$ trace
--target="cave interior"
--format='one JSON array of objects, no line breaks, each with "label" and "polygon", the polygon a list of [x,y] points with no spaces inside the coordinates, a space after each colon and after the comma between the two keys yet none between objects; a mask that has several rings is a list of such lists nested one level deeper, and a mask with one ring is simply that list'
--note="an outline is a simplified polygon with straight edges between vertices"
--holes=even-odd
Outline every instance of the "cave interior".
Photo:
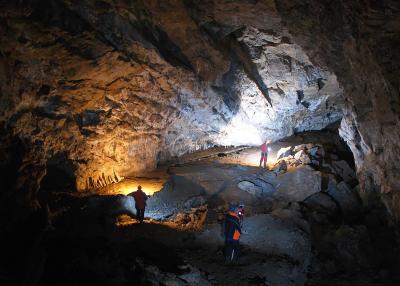
[{"label": "cave interior", "polygon": [[[317,285],[400,285],[400,91],[400,2],[396,0],[164,0],[0,0],[0,232],[1,236],[0,277],[1,285]],[[224,259],[224,222],[230,207],[239,204],[245,206],[237,258],[232,261]],[[147,198],[143,224],[136,217],[134,190],[142,186]],[[267,165],[260,163],[260,146],[268,140]]]}]

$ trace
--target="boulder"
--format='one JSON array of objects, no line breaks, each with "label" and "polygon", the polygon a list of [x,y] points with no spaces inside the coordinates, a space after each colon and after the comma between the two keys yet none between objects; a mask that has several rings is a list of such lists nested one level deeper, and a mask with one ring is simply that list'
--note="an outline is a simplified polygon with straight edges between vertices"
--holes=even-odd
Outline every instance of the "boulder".
[{"label": "boulder", "polygon": [[331,165],[334,172],[335,173],[341,177],[346,183],[350,183],[355,180],[356,180],[356,176],[355,172],[349,165],[346,161],[342,160],[338,161],[333,161]]},{"label": "boulder", "polygon": [[338,184],[331,180],[328,184],[327,192],[337,203],[339,207],[344,219],[348,221],[353,221],[358,218],[362,211],[362,207],[361,200],[356,192],[353,190],[343,181]]},{"label": "boulder", "polygon": [[298,161],[302,164],[310,164],[311,162],[311,161],[308,155],[307,154],[304,150],[301,150],[296,153],[295,152],[294,159]]},{"label": "boulder", "polygon": [[320,158],[325,156],[325,151],[322,145],[318,144],[319,145],[314,145],[308,146],[307,153],[313,158],[319,159]]},{"label": "boulder", "polygon": [[313,147],[309,149],[308,148],[308,153],[313,157],[317,157],[317,154],[318,148],[319,147],[315,146]]},{"label": "boulder", "polygon": [[279,173],[283,173],[287,171],[287,162],[284,160],[280,160],[279,162],[275,164],[272,170],[276,173],[279,174]]},{"label": "boulder", "polygon": [[301,166],[301,167],[291,170],[277,178],[278,182],[276,196],[284,198],[291,201],[302,201],[308,197],[312,195],[321,191],[321,173],[318,171],[316,171],[309,166]]},{"label": "boulder", "polygon": [[203,187],[183,176],[174,175],[170,177],[160,192],[155,193],[155,195],[148,199],[145,215],[154,219],[163,219],[171,217],[180,213],[190,212],[193,208],[197,208],[205,204],[206,200],[206,193]]},{"label": "boulder", "polygon": [[238,183],[238,187],[242,190],[250,193],[251,194],[255,195],[256,193],[261,192],[261,188],[255,185],[254,183],[245,180]]},{"label": "boulder", "polygon": [[295,153],[294,157],[296,160],[300,160],[300,158],[305,152],[302,150],[299,151]]},{"label": "boulder", "polygon": [[302,164],[311,164],[311,161],[308,155],[304,154],[303,153],[301,157],[300,158],[300,162],[301,160]]},{"label": "boulder", "polygon": [[271,183],[269,183],[262,178],[248,178],[248,177],[238,183],[238,187],[242,190],[247,192],[257,197],[262,197],[270,195],[274,192],[275,192],[275,189]]},{"label": "boulder", "polygon": [[319,192],[319,193],[314,194],[304,200],[304,204],[310,211],[315,212],[319,215],[326,215],[330,217],[335,217],[338,213],[338,208],[337,204],[329,194],[323,192]]},{"label": "boulder", "polygon": [[292,155],[293,151],[292,153],[292,148],[291,146],[287,146],[289,147],[280,148],[277,153],[277,159],[279,159],[287,157],[291,155]]},{"label": "boulder", "polygon": [[306,148],[306,144],[300,144],[302,145],[298,145],[293,148],[293,152],[296,153],[299,151],[308,149]]}]

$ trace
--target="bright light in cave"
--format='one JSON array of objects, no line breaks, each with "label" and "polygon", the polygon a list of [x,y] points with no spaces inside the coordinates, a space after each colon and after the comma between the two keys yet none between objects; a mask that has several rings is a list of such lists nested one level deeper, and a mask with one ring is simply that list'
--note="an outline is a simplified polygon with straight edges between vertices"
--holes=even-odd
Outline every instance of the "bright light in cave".
[{"label": "bright light in cave", "polygon": [[[259,166],[260,158],[260,150],[257,148],[249,148],[251,149],[246,149],[241,152],[241,154],[237,160],[238,164],[256,167]],[[268,157],[267,164],[270,168],[271,167],[277,162],[276,157],[277,151],[275,146],[271,146],[273,147],[269,147]]]},{"label": "bright light in cave", "polygon": [[136,191],[138,186],[141,185],[144,192],[148,195],[152,195],[157,192],[161,190],[165,180],[160,179],[146,178],[126,178],[121,181],[117,183],[109,185],[101,190],[102,193],[107,194],[120,194],[127,195],[132,192]]},{"label": "bright light in cave", "polygon": [[220,133],[224,135],[218,142],[219,144],[227,146],[230,145],[238,146],[241,145],[248,145],[250,146],[261,145],[263,140],[261,137],[260,132],[254,125],[246,121],[248,120],[243,120],[242,116],[235,116],[231,121]]}]

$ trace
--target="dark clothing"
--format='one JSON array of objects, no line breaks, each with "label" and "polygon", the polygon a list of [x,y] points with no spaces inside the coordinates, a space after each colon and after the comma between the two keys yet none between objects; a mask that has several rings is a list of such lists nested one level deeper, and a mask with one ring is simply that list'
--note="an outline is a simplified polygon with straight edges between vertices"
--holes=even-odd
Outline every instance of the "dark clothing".
[{"label": "dark clothing", "polygon": [[136,219],[140,221],[141,222],[143,222],[144,218],[144,211],[146,210],[142,209],[136,208]]},{"label": "dark clothing", "polygon": [[239,217],[236,213],[230,212],[226,216],[223,225],[223,230],[225,238],[225,246],[224,253],[226,260],[232,260],[238,258],[239,245],[239,241],[241,233],[241,226]]},{"label": "dark clothing", "polygon": [[240,220],[238,215],[236,213],[230,212],[226,215],[223,226],[223,228],[225,239],[226,240],[239,240],[241,232]]},{"label": "dark clothing", "polygon": [[229,241],[226,240],[225,242],[224,253],[225,258],[227,261],[231,261],[236,260],[239,256],[239,243],[238,239],[236,242],[235,240]]},{"label": "dark clothing", "polygon": [[141,190],[137,190],[137,191],[130,193],[129,195],[133,196],[135,200],[135,204],[136,208],[143,209],[145,209],[147,199],[147,195]]},{"label": "dark clothing", "polygon": [[129,194],[131,196],[135,199],[136,217],[140,222],[143,222],[146,203],[148,197],[147,196],[141,189],[138,190]]}]

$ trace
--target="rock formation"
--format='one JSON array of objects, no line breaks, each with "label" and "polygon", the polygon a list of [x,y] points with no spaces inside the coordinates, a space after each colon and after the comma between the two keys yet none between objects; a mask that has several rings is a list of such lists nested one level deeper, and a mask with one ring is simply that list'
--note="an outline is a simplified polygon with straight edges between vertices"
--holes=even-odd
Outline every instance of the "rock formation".
[{"label": "rock formation", "polygon": [[[53,220],[54,229],[45,235],[49,241],[42,242],[45,254],[57,253],[47,259],[38,275],[42,282],[51,280],[53,263],[64,263],[54,273],[63,278],[61,285],[93,276],[100,277],[109,284],[122,285],[128,281],[135,281],[140,285],[157,285],[161,282],[176,285],[238,285],[255,283],[259,285],[375,285],[395,285],[398,259],[398,247],[380,213],[362,206],[356,183],[348,178],[354,175],[354,166],[348,166],[348,170],[333,168],[339,162],[347,162],[346,146],[343,141],[335,140],[338,134],[327,131],[302,134],[280,142],[285,146],[286,154],[276,164],[287,161],[288,170],[265,170],[258,167],[232,164],[227,163],[252,151],[258,152],[257,148],[243,150],[221,156],[215,153],[195,162],[181,163],[170,167],[171,175],[162,191],[156,193],[147,200],[145,224],[138,224],[135,219],[133,198],[129,196],[82,195],[78,193],[59,193],[60,206],[68,206],[60,217]],[[241,258],[233,266],[222,262],[222,245],[221,224],[228,206],[233,202],[240,202],[245,205],[241,242]],[[48,245],[61,242],[68,237],[67,252],[49,249]],[[73,270],[73,263],[86,270],[83,274]],[[299,137],[308,139],[306,144],[297,145],[296,141]],[[93,247],[101,249],[95,256],[90,254]],[[318,141],[318,134],[325,138],[325,142]],[[107,243],[95,237],[101,237],[112,242]]]},{"label": "rock formation", "polygon": [[[320,129],[342,117],[342,91],[333,73],[322,67],[313,64],[282,23],[279,13],[271,3],[186,1],[94,1],[48,1],[1,2],[2,35],[0,71],[2,101],[1,116],[3,159],[4,169],[17,164],[18,189],[23,189],[32,202],[40,188],[59,188],[52,178],[59,174],[70,188],[81,190],[99,187],[117,181],[123,176],[140,174],[155,167],[159,163],[192,151],[216,145],[258,145],[265,137],[275,140],[300,131]],[[9,148],[16,145],[25,150],[17,155]]]},{"label": "rock formation", "polygon": [[302,1],[277,1],[277,7],[285,23],[295,40],[306,52],[314,63],[327,67],[334,72],[344,89],[345,105],[343,110],[344,116],[341,126],[341,136],[345,139],[352,150],[357,167],[359,180],[362,185],[362,190],[368,193],[381,192],[383,200],[388,208],[396,218],[400,218],[400,185],[399,118],[400,110],[399,87],[399,55],[396,48],[399,42],[400,28],[398,14],[400,10],[400,5],[398,1],[367,1],[362,3],[355,1],[338,1],[327,3],[319,1]]},{"label": "rock formation", "polygon": [[[130,176],[140,176],[162,164],[182,163],[194,151],[234,145],[238,158],[244,145],[257,147],[265,138],[276,142],[291,135],[334,127],[350,148],[352,157],[339,148],[338,139],[330,136],[313,145],[299,135],[299,142],[280,150],[272,172],[258,172],[256,168],[234,164],[231,157],[222,152],[219,161],[226,165],[224,171],[207,164],[205,172],[197,170],[190,174],[172,174],[164,188],[149,201],[149,212],[153,217],[191,229],[200,229],[210,222],[209,234],[215,234],[219,217],[228,203],[239,198],[248,204],[255,225],[290,226],[281,233],[297,232],[292,242],[301,237],[305,260],[288,260],[284,251],[265,263],[265,254],[252,256],[268,269],[294,269],[293,276],[301,285],[309,272],[309,285],[319,285],[329,275],[345,279],[347,274],[361,275],[359,281],[390,280],[386,272],[398,263],[395,230],[400,220],[400,62],[398,50],[400,42],[400,2],[396,0],[332,1],[304,0],[26,0],[14,1],[0,0],[0,227],[11,246],[0,263],[0,268],[18,278],[19,257],[37,257],[39,263],[27,263],[26,276],[44,273],[46,253],[56,253],[43,240],[52,214],[58,219],[57,242],[76,235],[70,242],[81,239],[88,231],[81,229],[97,220],[109,219],[134,203],[124,196],[85,196]],[[133,276],[143,273],[144,282],[163,279],[205,282],[214,280],[196,268],[180,271],[183,261],[172,263],[174,275],[164,263],[155,267],[141,260],[143,255],[124,257],[118,246],[113,246],[123,262],[111,264],[115,272],[127,270]],[[178,236],[178,231],[156,226],[165,235]],[[253,281],[266,284],[266,277],[259,274]],[[256,243],[247,240],[249,248],[259,248],[260,236]],[[89,269],[85,253],[78,260]],[[0,272],[0,283],[12,281]],[[101,248],[108,249],[105,243],[92,242]],[[181,239],[191,240],[190,235],[184,232]],[[43,277],[54,274],[51,266]],[[311,243],[318,253],[311,253]],[[170,194],[180,186],[181,192]],[[208,252],[209,260],[216,253]]]}]

